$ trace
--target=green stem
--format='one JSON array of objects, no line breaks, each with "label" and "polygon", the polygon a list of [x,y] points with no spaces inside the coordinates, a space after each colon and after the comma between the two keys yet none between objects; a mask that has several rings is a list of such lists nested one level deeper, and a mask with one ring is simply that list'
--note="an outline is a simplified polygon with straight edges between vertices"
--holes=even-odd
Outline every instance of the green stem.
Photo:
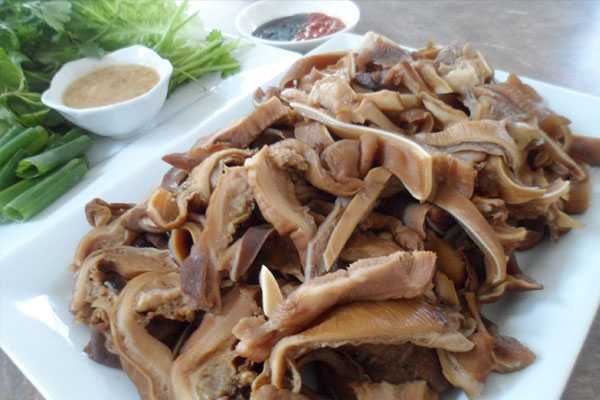
[{"label": "green stem", "polygon": [[63,145],[69,142],[85,135],[81,129],[77,128],[73,128],[64,134],[57,137],[55,141],[49,143],[45,151],[51,150],[52,149]]},{"label": "green stem", "polygon": [[9,219],[3,215],[2,211],[5,206],[13,200],[28,190],[34,187],[41,179],[34,179],[32,180],[22,180],[5,189],[0,192],[0,223]]},{"label": "green stem", "polygon": [[77,184],[83,178],[87,171],[88,167],[84,159],[78,158],[72,160],[62,167],[44,178],[37,184],[15,198],[3,208],[2,213],[11,220],[20,222],[28,220],[46,208]]},{"label": "green stem", "polygon": [[0,147],[4,146],[3,145],[11,140],[17,136],[26,129],[26,128],[19,126],[14,126],[8,130],[1,138],[0,136]]},{"label": "green stem", "polygon": [[92,146],[92,139],[87,136],[81,136],[64,144],[34,156],[23,159],[19,162],[16,173],[19,177],[29,179],[43,175],[60,165],[76,157],[83,155]]},{"label": "green stem", "polygon": [[10,186],[15,183],[18,179],[16,173],[17,166],[22,159],[28,155],[27,151],[23,149],[19,149],[0,169],[0,191]]},{"label": "green stem", "polygon": [[37,148],[41,142],[45,145],[48,138],[48,133],[43,127],[37,126],[39,127],[29,128],[23,131],[4,144],[0,146],[0,165],[12,157],[19,149],[24,148],[26,149],[30,147]]}]

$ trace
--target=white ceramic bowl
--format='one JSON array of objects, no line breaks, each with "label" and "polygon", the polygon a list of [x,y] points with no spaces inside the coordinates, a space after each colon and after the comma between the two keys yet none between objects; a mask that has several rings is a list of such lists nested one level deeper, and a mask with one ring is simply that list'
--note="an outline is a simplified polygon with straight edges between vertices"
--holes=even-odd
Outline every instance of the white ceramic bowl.
[{"label": "white ceramic bowl", "polygon": [[[54,76],[49,87],[43,94],[41,100],[47,106],[60,112],[66,119],[83,128],[99,135],[117,138],[124,138],[133,134],[140,128],[151,120],[159,111],[163,105],[167,95],[169,80],[173,69],[171,63],[167,60],[162,58],[151,49],[140,45],[134,45],[108,54],[99,59],[93,58],[84,58],[64,64]],[[105,106],[79,109],[66,106],[63,102],[63,93],[73,81],[96,69],[118,64],[136,64],[146,66],[156,70],[159,75],[159,82],[147,92],[142,95],[126,101]]]},{"label": "white ceramic bowl", "polygon": [[[350,0],[312,1],[308,0],[304,1],[279,1],[266,0],[253,3],[241,10],[236,17],[236,27],[241,35],[253,41],[298,52],[306,52],[320,45],[338,33],[351,31],[356,25],[360,18],[360,11],[357,5]],[[275,19],[301,13],[312,13],[319,12],[330,16],[339,18],[345,25],[344,29],[336,33],[319,38],[302,41],[276,41],[257,38],[251,34],[261,25]]]}]

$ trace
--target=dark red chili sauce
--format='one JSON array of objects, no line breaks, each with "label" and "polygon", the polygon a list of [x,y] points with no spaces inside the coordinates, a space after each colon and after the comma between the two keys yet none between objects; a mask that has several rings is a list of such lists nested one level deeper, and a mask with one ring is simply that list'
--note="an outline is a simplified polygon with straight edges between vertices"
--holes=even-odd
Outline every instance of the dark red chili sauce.
[{"label": "dark red chili sauce", "polygon": [[299,41],[313,39],[329,35],[339,31],[345,28],[345,24],[338,18],[329,16],[322,13],[302,13],[276,19],[265,23],[259,26],[252,34],[257,37],[268,40],[283,41]]}]

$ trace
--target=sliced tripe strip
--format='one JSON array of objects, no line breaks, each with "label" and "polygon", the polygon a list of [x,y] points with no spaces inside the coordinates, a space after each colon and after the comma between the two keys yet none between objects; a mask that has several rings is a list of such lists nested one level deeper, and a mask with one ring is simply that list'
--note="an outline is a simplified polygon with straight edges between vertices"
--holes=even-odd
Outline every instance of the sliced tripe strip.
[{"label": "sliced tripe strip", "polygon": [[391,300],[385,301],[358,302],[335,308],[324,317],[320,323],[298,334],[286,337],[276,344],[269,360],[272,384],[282,388],[287,367],[287,360],[291,361],[316,348],[329,347],[335,348],[343,345],[356,343],[397,344],[410,342],[419,346],[444,349],[455,352],[470,351],[474,344],[459,332],[461,316],[457,313],[449,312],[420,300]]},{"label": "sliced tripe strip", "polygon": [[265,361],[272,346],[281,337],[301,331],[322,314],[335,305],[364,300],[381,300],[403,298],[413,298],[422,294],[430,288],[435,266],[435,254],[427,251],[407,252],[400,251],[387,256],[365,259],[355,262],[346,270],[341,270],[315,278],[299,286],[277,307],[271,311],[268,322],[261,318],[254,318],[241,321],[233,332],[241,340],[236,350],[242,355],[256,362]]},{"label": "sliced tripe strip", "polygon": [[249,183],[251,187],[256,201],[264,218],[269,222],[280,235],[289,235],[297,249],[302,260],[304,259],[307,245],[316,232],[316,223],[306,207],[301,204],[296,196],[294,186],[287,172],[279,168],[270,158],[269,149],[265,147],[254,156],[245,162],[249,169],[248,173]]},{"label": "sliced tripe strip", "polygon": [[395,149],[394,156],[400,160],[391,160],[388,166],[384,155],[383,164],[391,170],[402,182],[413,196],[419,200],[426,200],[433,191],[433,159],[431,154],[411,139],[400,134],[394,133],[379,129],[345,123],[334,118],[317,109],[300,103],[292,102],[291,107],[305,117],[321,122],[337,135],[346,139],[358,139],[365,134],[375,135],[379,141]]},{"label": "sliced tripe strip", "polygon": [[350,237],[362,219],[368,215],[374,208],[379,197],[385,188],[392,175],[388,170],[382,167],[378,167],[371,170],[364,179],[365,187],[354,196],[344,211],[339,221],[333,230],[323,254],[324,265],[326,270],[330,270],[336,260]]},{"label": "sliced tripe strip", "polygon": [[470,200],[448,187],[441,187],[432,202],[452,215],[459,222],[466,232],[482,251],[485,257],[486,271],[486,284],[493,287],[506,279],[506,270],[507,260],[504,250],[493,229],[475,206]]}]

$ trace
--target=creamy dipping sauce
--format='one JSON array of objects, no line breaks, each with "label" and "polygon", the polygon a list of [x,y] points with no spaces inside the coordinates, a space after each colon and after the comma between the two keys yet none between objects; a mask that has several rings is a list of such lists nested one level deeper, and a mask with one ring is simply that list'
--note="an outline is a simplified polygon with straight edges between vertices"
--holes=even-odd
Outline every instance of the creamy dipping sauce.
[{"label": "creamy dipping sauce", "polygon": [[63,95],[63,103],[68,106],[74,108],[89,108],[109,105],[125,101],[142,95],[147,92],[159,82],[159,74],[153,69],[145,66],[133,64],[122,64],[101,68],[93,71],[79,78],[68,86]]}]

